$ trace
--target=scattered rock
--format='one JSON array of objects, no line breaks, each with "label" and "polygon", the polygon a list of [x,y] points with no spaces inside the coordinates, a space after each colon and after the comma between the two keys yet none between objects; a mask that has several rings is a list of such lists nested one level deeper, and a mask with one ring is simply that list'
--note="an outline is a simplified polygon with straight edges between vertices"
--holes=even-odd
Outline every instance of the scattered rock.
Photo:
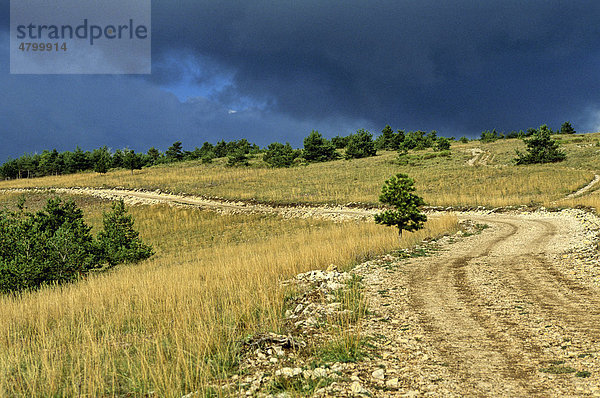
[{"label": "scattered rock", "polygon": [[362,386],[360,382],[356,381],[351,384],[350,389],[350,390],[354,396],[371,396],[370,392],[366,388]]},{"label": "scattered rock", "polygon": [[377,380],[384,380],[385,378],[385,373],[384,369],[380,369],[382,368],[376,370],[372,373],[372,377]]}]

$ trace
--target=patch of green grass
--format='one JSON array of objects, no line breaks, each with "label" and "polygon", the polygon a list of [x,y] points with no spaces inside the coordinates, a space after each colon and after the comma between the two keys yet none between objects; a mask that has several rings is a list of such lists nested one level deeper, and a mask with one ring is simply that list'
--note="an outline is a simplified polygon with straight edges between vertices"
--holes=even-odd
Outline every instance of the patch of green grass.
[{"label": "patch of green grass", "polygon": [[414,251],[410,252],[409,256],[412,257],[424,257],[428,256],[428,254],[427,250],[423,248],[418,248],[420,249],[415,249]]},{"label": "patch of green grass", "polygon": [[579,354],[578,357],[579,358],[593,357],[592,356],[592,354],[590,353],[581,353],[583,354]]},{"label": "patch of green grass", "polygon": [[354,363],[359,361],[367,355],[363,352],[364,340],[358,336],[348,335],[347,337],[339,338],[328,343],[320,347],[317,351],[317,355],[324,363],[333,363],[337,362],[346,363]]},{"label": "patch of green grass", "polygon": [[550,366],[540,369],[540,372],[552,374],[566,374],[573,373],[577,372],[577,370],[569,366],[561,366],[564,365],[565,361],[559,360],[557,361],[550,361]]},{"label": "patch of green grass", "polygon": [[580,371],[575,374],[576,377],[585,378],[587,378],[591,376],[591,372],[587,371]]}]

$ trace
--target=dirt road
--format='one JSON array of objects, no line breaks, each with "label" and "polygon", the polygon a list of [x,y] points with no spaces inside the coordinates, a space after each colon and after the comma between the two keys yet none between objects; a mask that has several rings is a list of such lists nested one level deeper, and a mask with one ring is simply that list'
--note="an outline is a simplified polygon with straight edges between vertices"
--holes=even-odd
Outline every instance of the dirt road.
[{"label": "dirt road", "polygon": [[166,204],[174,206],[186,206],[209,210],[225,214],[252,214],[259,213],[276,214],[285,217],[310,218],[322,218],[337,221],[352,219],[358,220],[371,219],[378,210],[372,209],[355,208],[346,206],[321,206],[299,205],[285,205],[277,206],[265,204],[241,201],[233,201],[218,199],[210,199],[202,197],[187,195],[179,195],[156,191],[95,188],[29,188],[25,189],[10,189],[0,190],[0,192],[30,192],[34,191],[45,192],[51,191],[59,194],[80,195],[86,195],[109,200],[124,200],[128,205],[152,204]]},{"label": "dirt road", "polygon": [[[386,360],[376,366],[385,367],[387,379],[400,378],[399,396],[411,392],[415,396],[428,393],[438,396],[493,396],[529,397],[600,396],[600,280],[598,258],[590,257],[593,235],[578,218],[566,214],[554,214],[468,216],[471,220],[491,226],[480,234],[467,237],[456,243],[443,245],[442,250],[427,257],[414,258],[363,272],[371,309],[378,315],[366,320],[365,331],[380,338]],[[380,396],[397,395],[390,390]]]}]

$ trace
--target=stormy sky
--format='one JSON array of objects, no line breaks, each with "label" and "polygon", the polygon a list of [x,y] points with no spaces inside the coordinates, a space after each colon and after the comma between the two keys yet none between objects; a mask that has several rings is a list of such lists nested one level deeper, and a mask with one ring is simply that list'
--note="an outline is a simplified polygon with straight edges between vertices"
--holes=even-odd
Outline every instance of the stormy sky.
[{"label": "stormy sky", "polygon": [[302,139],[314,128],[328,137],[349,134],[363,127],[377,135],[386,124],[408,130],[436,130],[444,136],[478,136],[482,130],[494,128],[505,131],[525,129],[546,123],[555,128],[568,119],[579,133],[600,131],[600,2],[547,0],[427,1],[384,0],[366,1],[297,1],[157,0],[152,2],[152,75],[10,75],[9,51],[10,1],[0,0],[0,160],[48,149],[71,150],[78,145],[87,150],[104,145],[146,151],[151,145],[163,150],[179,139],[188,150],[205,142],[246,138],[263,146],[277,140],[301,147]]}]

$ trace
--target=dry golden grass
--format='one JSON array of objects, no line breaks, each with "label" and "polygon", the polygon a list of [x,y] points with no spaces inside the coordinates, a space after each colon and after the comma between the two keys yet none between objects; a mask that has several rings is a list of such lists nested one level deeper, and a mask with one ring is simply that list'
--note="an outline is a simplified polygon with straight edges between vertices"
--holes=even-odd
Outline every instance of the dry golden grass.
[{"label": "dry golden grass", "polygon": [[[159,189],[175,192],[233,199],[288,203],[329,203],[344,204],[350,202],[376,203],[383,182],[392,175],[403,172],[415,179],[418,191],[430,205],[497,206],[542,203],[559,199],[591,181],[597,168],[599,134],[588,134],[584,136],[560,136],[568,156],[566,163],[514,167],[511,163],[517,149],[524,150],[522,140],[512,139],[486,144],[477,141],[465,144],[453,143],[451,157],[432,157],[430,151],[419,151],[405,166],[395,163],[396,153],[384,152],[378,157],[348,161],[343,160],[284,169],[272,169],[260,166],[261,162],[256,159],[252,168],[231,168],[224,166],[224,159],[208,165],[197,162],[189,162],[158,166],[138,171],[132,176],[129,171],[121,170],[102,175],[91,173],[28,180],[0,181],[0,188],[13,187],[51,186],[64,187],[81,186]],[[492,154],[488,164],[471,167],[466,164],[473,148],[479,148]]]},{"label": "dry golden grass", "polygon": [[595,209],[596,213],[600,215],[600,189],[597,185],[597,189],[592,191],[592,192],[577,198],[570,199],[559,202],[558,205],[562,207],[573,207],[582,206]]},{"label": "dry golden grass", "polygon": [[[95,276],[76,284],[43,290],[18,297],[0,297],[0,396],[111,396],[116,395],[143,396],[153,390],[157,396],[177,396],[206,388],[209,380],[224,375],[235,363],[235,341],[259,330],[279,330],[285,292],[278,282],[300,272],[325,267],[331,263],[344,266],[393,249],[412,245],[427,236],[433,236],[456,228],[456,217],[446,216],[429,222],[426,229],[413,234],[405,234],[400,245],[396,230],[371,223],[348,222],[336,224],[324,221],[289,219],[257,215],[224,216],[192,209],[141,206],[131,209],[143,238],[153,244],[158,251],[154,258],[136,266],[124,266],[109,273]],[[99,222],[101,206],[92,206],[92,223]]]}]

